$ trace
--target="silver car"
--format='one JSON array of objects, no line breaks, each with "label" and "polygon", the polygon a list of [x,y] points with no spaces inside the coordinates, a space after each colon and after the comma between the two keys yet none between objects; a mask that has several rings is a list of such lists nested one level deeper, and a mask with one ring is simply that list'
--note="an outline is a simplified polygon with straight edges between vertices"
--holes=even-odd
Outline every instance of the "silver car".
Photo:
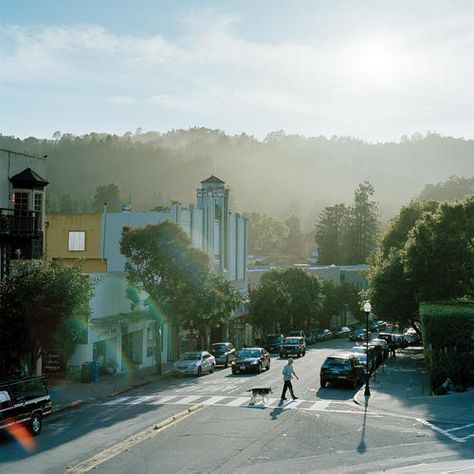
[{"label": "silver car", "polygon": [[198,351],[196,352],[185,352],[174,364],[172,371],[174,375],[194,375],[199,376],[206,372],[213,373],[215,368],[216,362],[214,357],[208,351]]}]

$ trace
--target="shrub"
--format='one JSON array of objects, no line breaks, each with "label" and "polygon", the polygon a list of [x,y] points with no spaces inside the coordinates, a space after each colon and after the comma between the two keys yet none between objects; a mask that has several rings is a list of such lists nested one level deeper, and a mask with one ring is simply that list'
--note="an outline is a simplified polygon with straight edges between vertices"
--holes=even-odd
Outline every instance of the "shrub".
[{"label": "shrub", "polygon": [[445,381],[447,377],[451,378],[455,384],[467,386],[474,384],[474,353],[473,346],[474,326],[474,303],[470,301],[452,301],[448,302],[433,303],[427,304],[423,302],[420,306],[420,311],[425,354],[430,374],[431,386],[436,388]]}]

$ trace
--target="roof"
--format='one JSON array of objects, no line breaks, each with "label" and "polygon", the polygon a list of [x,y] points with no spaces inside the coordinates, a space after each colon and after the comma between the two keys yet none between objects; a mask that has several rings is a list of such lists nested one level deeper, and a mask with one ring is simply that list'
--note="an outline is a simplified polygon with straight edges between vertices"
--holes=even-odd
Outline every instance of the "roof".
[{"label": "roof", "polygon": [[225,181],[222,180],[213,175],[210,176],[210,177],[202,181],[201,180],[201,184],[215,183],[224,184],[225,184]]},{"label": "roof", "polygon": [[19,173],[10,178],[10,181],[14,187],[40,187],[42,188],[48,185],[49,183],[37,173],[29,167]]}]

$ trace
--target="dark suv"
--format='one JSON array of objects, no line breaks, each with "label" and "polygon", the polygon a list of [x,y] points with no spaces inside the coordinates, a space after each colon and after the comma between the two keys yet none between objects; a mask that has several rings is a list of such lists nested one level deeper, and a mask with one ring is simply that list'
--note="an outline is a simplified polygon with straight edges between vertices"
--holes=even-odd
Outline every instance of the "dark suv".
[{"label": "dark suv", "polygon": [[270,334],[265,337],[265,339],[264,348],[270,353],[279,353],[284,340],[284,336],[281,334]]},{"label": "dark suv", "polygon": [[336,383],[344,383],[348,384],[355,389],[364,382],[364,369],[362,365],[360,365],[355,355],[350,353],[341,353],[339,354],[333,354],[327,357],[320,370],[320,386],[325,387],[327,382]]},{"label": "dark suv", "polygon": [[287,357],[291,355],[299,357],[304,356],[306,351],[306,346],[305,341],[303,337],[286,337],[284,340],[280,350],[280,357]]},{"label": "dark suv", "polygon": [[22,378],[0,379],[0,429],[6,429],[18,424],[24,424],[29,427],[33,435],[38,435],[41,431],[43,418],[51,414],[52,410],[51,400],[43,377],[24,377]]}]

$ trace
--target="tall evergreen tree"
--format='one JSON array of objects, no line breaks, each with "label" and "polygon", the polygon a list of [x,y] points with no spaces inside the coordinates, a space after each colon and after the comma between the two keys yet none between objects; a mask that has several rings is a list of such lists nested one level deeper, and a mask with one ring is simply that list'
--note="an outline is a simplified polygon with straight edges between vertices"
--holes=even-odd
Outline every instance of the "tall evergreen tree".
[{"label": "tall evergreen tree", "polygon": [[359,185],[354,194],[354,203],[350,213],[349,224],[345,238],[345,247],[347,251],[347,263],[356,264],[365,263],[370,254],[376,250],[378,231],[378,210],[377,203],[371,199],[375,191],[373,186],[369,182],[364,182]]},{"label": "tall evergreen tree", "polygon": [[329,206],[324,209],[320,215],[316,225],[315,241],[318,246],[319,256],[320,263],[327,264],[339,264],[344,263],[346,253],[344,247],[345,239],[350,211],[348,207],[341,203],[333,206]]}]

